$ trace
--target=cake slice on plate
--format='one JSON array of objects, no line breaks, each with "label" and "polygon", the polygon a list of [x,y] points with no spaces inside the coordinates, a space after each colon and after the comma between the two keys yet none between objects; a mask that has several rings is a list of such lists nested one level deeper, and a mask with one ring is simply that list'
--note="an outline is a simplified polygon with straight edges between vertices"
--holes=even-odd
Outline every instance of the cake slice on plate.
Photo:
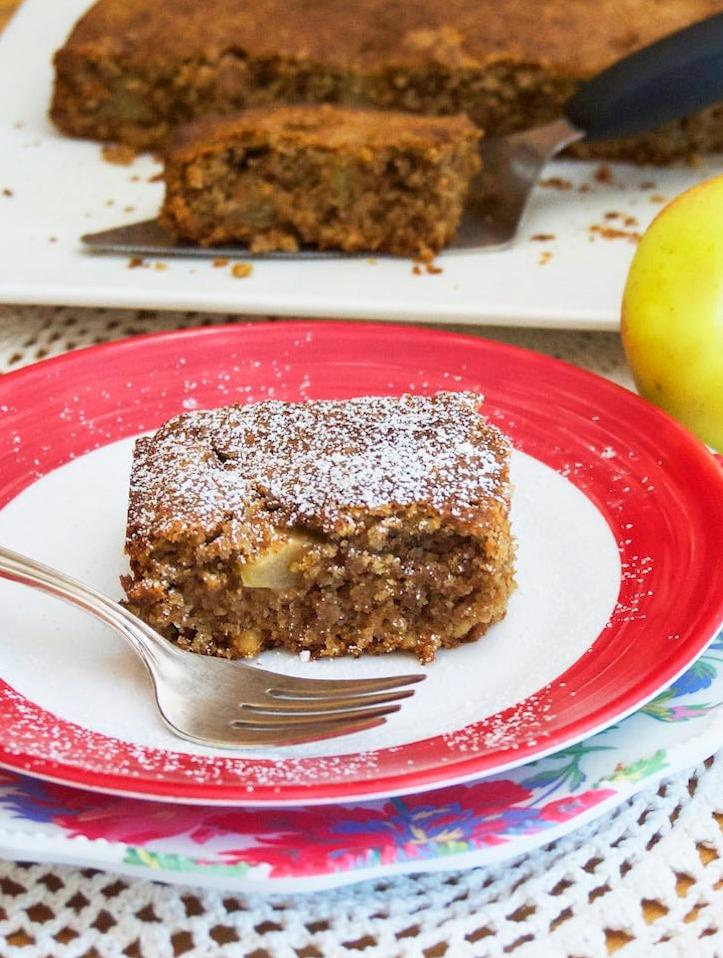
[{"label": "cake slice on plate", "polygon": [[471,393],[441,393],[434,396],[365,397],[346,400],[293,403],[270,401],[190,413],[171,420],[152,437],[138,439],[134,452],[126,543],[132,573],[123,580],[130,608],[170,640],[193,651],[233,658],[253,656],[268,647],[283,647],[315,657],[408,651],[428,663],[439,649],[474,640],[504,616],[513,584],[514,547],[510,527],[509,442],[479,414],[480,397]]}]

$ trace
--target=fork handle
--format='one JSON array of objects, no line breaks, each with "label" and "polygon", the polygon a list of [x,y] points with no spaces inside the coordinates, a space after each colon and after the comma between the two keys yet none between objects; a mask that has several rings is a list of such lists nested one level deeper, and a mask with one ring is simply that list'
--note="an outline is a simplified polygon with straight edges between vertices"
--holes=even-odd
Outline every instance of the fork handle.
[{"label": "fork handle", "polygon": [[619,61],[584,84],[564,107],[564,112],[574,125],[584,131],[588,140],[606,139],[644,132],[670,120],[678,119],[723,99],[723,12],[667,36]]},{"label": "fork handle", "polygon": [[113,600],[92,588],[52,568],[4,547],[0,546],[0,577],[35,588],[59,598],[88,612],[123,636],[134,648],[145,662],[154,657],[157,650],[164,650],[159,639],[146,627],[144,623]]}]

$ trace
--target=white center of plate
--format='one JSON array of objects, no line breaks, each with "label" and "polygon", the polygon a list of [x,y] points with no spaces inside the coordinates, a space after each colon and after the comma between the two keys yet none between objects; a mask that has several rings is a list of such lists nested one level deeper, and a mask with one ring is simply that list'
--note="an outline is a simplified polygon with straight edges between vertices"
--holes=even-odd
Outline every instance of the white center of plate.
[{"label": "white center of plate", "polygon": [[[518,541],[517,581],[507,617],[478,642],[439,652],[435,661],[424,669],[412,657],[400,655],[307,662],[281,650],[264,653],[258,660],[265,668],[312,677],[358,677],[424,670],[428,677],[410,701],[381,728],[353,736],[268,754],[327,755],[398,745],[461,728],[525,698],[561,674],[587,650],[607,622],[617,598],[621,573],[613,534],[596,508],[572,483],[538,461],[516,451],[512,459],[513,529]],[[84,727],[139,744],[195,753],[220,754],[179,740],[160,723],[142,665],[123,640],[84,613],[29,588],[0,580],[0,677],[38,705]],[[41,478],[0,511],[0,543],[66,572],[115,597],[121,597],[118,576],[126,568],[122,553],[132,440],[124,440],[90,453]]]}]

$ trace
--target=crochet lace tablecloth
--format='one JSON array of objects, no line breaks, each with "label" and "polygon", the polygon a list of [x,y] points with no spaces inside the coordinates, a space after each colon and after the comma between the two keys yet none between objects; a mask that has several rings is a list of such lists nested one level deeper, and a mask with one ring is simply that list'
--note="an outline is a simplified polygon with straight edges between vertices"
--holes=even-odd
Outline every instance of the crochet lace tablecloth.
[{"label": "crochet lace tablecloth", "polygon": [[[448,874],[395,878],[307,896],[245,896],[169,886],[73,868],[0,862],[0,957],[5,958],[116,958],[165,958],[177,955],[199,958],[479,958],[509,955],[526,958],[600,958],[614,952],[623,957],[650,956],[723,957],[723,753],[704,765],[644,792],[594,823],[547,847],[499,865]],[[0,370],[8,370],[76,347],[155,330],[236,321],[239,317],[125,311],[0,307]],[[628,386],[632,385],[616,334],[499,329],[486,329],[479,334],[549,353]]]}]

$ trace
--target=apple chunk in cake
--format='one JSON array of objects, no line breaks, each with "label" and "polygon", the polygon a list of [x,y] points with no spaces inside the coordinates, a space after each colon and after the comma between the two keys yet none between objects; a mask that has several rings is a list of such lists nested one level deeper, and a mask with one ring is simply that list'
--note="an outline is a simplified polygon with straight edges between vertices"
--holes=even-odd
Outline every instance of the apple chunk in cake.
[{"label": "apple chunk in cake", "polygon": [[504,615],[513,583],[514,550],[509,521],[509,443],[479,412],[479,395],[447,392],[428,397],[410,395],[296,403],[269,401],[190,413],[170,420],[153,436],[137,440],[134,452],[126,543],[132,573],[122,579],[130,608],[170,640],[187,649],[231,658],[254,655],[268,647],[283,647],[317,657],[407,650],[428,663],[439,649],[476,639]]}]

